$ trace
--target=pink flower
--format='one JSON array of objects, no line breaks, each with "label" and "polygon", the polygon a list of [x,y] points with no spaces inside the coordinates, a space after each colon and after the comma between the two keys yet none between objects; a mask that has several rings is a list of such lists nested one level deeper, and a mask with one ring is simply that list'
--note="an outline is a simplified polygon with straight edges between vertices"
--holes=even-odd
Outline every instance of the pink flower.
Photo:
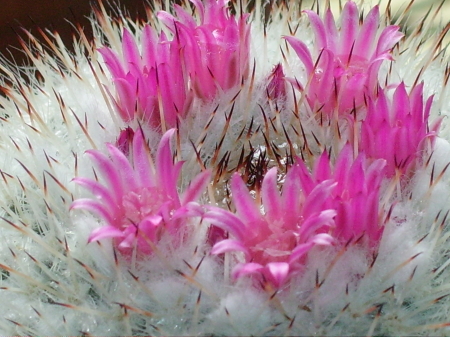
[{"label": "pink flower", "polygon": [[377,32],[380,21],[378,6],[373,7],[364,20],[363,25],[359,23],[359,14],[357,6],[353,1],[347,1],[342,12],[340,31],[336,26],[334,18],[330,9],[328,9],[323,20],[314,12],[309,10],[304,11],[309,17],[315,36],[315,54],[314,59],[305,43],[293,37],[285,37],[305,66],[308,78],[305,88],[306,97],[313,111],[321,111],[329,116],[333,116],[335,112],[342,114],[362,105],[364,101],[364,94],[372,94],[376,91],[378,83],[378,73],[383,60],[392,60],[391,51],[394,46],[403,36],[398,26],[387,26],[378,37]]},{"label": "pink flower", "polygon": [[258,274],[277,288],[282,286],[291,274],[301,269],[303,257],[316,245],[344,244],[357,241],[371,249],[376,248],[383,232],[379,204],[380,188],[383,177],[385,161],[380,159],[369,164],[364,155],[359,155],[354,161],[351,146],[346,146],[341,152],[333,168],[325,151],[317,161],[313,173],[309,172],[300,157],[289,170],[284,180],[282,194],[278,192],[276,167],[269,170],[263,180],[261,191],[261,204],[252,198],[244,182],[236,172],[232,177],[231,182],[232,199],[236,209],[235,214],[212,206],[203,216],[214,225],[229,232],[233,238],[217,242],[212,249],[213,255],[231,251],[244,252],[245,262],[237,264],[233,272],[235,278],[251,274]]},{"label": "pink flower", "polygon": [[336,186],[328,200],[327,207],[336,210],[335,227],[332,235],[339,243],[345,243],[359,239],[362,235],[369,247],[377,247],[383,231],[383,227],[380,221],[380,213],[385,211],[379,207],[381,181],[385,177],[384,170],[386,163],[383,159],[369,161],[363,153],[359,154],[354,161],[352,149],[348,144],[341,151],[334,165],[332,166],[327,152],[323,153],[315,163],[313,173],[309,174],[307,169],[303,162],[299,161],[301,168],[304,193],[310,193],[317,184],[330,179],[336,182]]},{"label": "pink flower", "polygon": [[84,209],[94,213],[104,220],[105,225],[94,230],[89,237],[89,242],[100,240],[106,238],[115,238],[119,248],[124,251],[128,251],[136,245],[143,252],[151,252],[150,242],[157,243],[164,232],[174,234],[185,222],[189,206],[201,195],[209,180],[210,173],[206,171],[200,174],[195,178],[181,197],[177,190],[177,182],[183,162],[173,163],[170,147],[170,140],[175,130],[171,129],[164,134],[156,154],[156,164],[152,161],[144,140],[142,132],[136,132],[133,139],[131,161],[117,148],[107,143],[109,157],[99,151],[93,150],[86,151],[87,155],[91,158],[105,181],[105,184],[86,178],[74,178],[75,182],[92,192],[96,199],[79,199],[72,202],[71,209]]},{"label": "pink flower", "polygon": [[441,119],[439,119],[429,127],[428,123],[433,97],[429,97],[424,105],[423,96],[423,82],[412,89],[410,95],[407,94],[403,81],[396,89],[391,102],[384,91],[380,90],[377,99],[368,97],[368,105],[367,116],[361,125],[361,139],[359,148],[372,158],[383,158],[387,161],[386,176],[393,177],[398,171],[404,174],[414,167],[418,159],[422,157],[422,153],[426,148],[426,139],[433,140],[438,131]]},{"label": "pink flower", "polygon": [[196,0],[192,0],[201,18],[198,25],[192,16],[179,6],[175,5],[175,10],[179,19],[163,11],[158,14],[159,19],[166,24],[173,35],[171,40],[163,32],[159,34],[150,26],[145,26],[142,35],[142,47],[140,52],[133,35],[125,28],[123,33],[122,48],[123,59],[117,52],[105,47],[99,49],[109,70],[112,74],[117,93],[117,98],[113,98],[117,109],[122,119],[127,123],[136,117],[156,128],[162,126],[175,127],[179,118],[185,117],[195,96],[205,101],[213,99],[218,92],[230,89],[239,84],[249,75],[249,50],[250,26],[246,22],[247,14],[242,16],[237,20],[229,14],[226,0],[209,0],[204,3]]},{"label": "pink flower", "polygon": [[134,38],[128,30],[124,29],[122,44],[123,61],[119,54],[109,48],[105,47],[98,49],[112,75],[117,94],[117,98],[113,100],[121,117],[125,122],[129,122],[136,117],[154,127],[158,128],[162,123],[170,127],[176,126],[178,116],[185,116],[192,100],[192,93],[189,89],[188,79],[183,70],[179,44],[175,41],[169,41],[164,33],[157,35],[153,28],[145,26],[142,35],[142,49],[141,54]]},{"label": "pink flower", "polygon": [[281,196],[277,186],[277,169],[273,168],[267,172],[262,183],[261,194],[261,203],[256,202],[252,197],[241,177],[236,172],[231,179],[231,189],[233,200],[236,210],[235,214],[219,208],[212,207],[204,214],[204,218],[210,221],[214,225],[227,231],[234,237],[216,243],[212,250],[212,254],[219,254],[230,251],[239,251],[244,253],[245,263],[240,263],[233,269],[233,275],[237,278],[251,274],[257,274],[276,287],[281,287],[291,274],[301,267],[301,258],[313,247],[317,245],[329,245],[334,241],[328,233],[334,225],[335,210],[326,208],[326,202],[331,194],[334,187],[333,181],[327,180],[317,184],[306,193],[303,184],[303,169],[299,164],[295,164],[289,170],[285,178]]},{"label": "pink flower", "polygon": [[249,61],[250,25],[245,22],[250,14],[243,14],[237,21],[234,16],[230,15],[227,6],[229,0],[207,0],[203,1],[191,0],[200,17],[200,24],[196,23],[193,17],[179,5],[174,5],[177,18],[164,11],[158,12],[158,17],[171,31],[179,42],[187,72],[191,81],[191,85],[197,96],[203,99],[212,99],[216,94],[218,89],[225,91],[238,85],[249,75]]}]

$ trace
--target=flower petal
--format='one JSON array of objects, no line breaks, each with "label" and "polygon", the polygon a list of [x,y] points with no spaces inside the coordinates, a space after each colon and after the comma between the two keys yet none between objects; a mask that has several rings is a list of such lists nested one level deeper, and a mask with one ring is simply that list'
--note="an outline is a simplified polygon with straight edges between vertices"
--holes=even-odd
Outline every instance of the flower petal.
[{"label": "flower petal", "polygon": [[232,213],[222,209],[213,207],[210,207],[208,211],[203,215],[203,219],[210,221],[212,225],[217,226],[227,231],[230,231],[237,239],[242,241],[245,239],[247,231],[246,225],[235,215]]},{"label": "flower petal", "polygon": [[269,275],[271,280],[276,287],[281,287],[286,280],[290,270],[290,266],[289,263],[283,262],[271,262],[266,265],[266,269]]},{"label": "flower petal", "polygon": [[347,1],[345,5],[341,17],[341,33],[340,42],[339,55],[349,55],[351,50],[353,47],[356,39],[359,17],[358,13],[358,9],[355,3],[351,1]]},{"label": "flower petal", "polygon": [[219,242],[214,245],[210,253],[216,255],[232,251],[240,251],[245,253],[246,259],[250,259],[250,253],[248,250],[240,241],[231,239],[227,239]]},{"label": "flower petal", "polygon": [[236,207],[236,211],[240,218],[241,218],[247,223],[252,223],[258,221],[262,216],[258,208],[255,204],[255,200],[251,196],[247,187],[238,173],[234,173],[231,179],[231,189],[233,196],[234,203]]},{"label": "flower petal", "polygon": [[270,221],[274,221],[281,218],[283,215],[280,194],[277,187],[277,169],[272,167],[266,174],[262,183],[261,194],[262,192],[262,199],[264,206],[266,218]]},{"label": "flower petal", "polygon": [[96,214],[102,218],[111,225],[116,225],[116,218],[112,215],[110,210],[104,205],[98,201],[90,199],[83,198],[75,200],[71,205],[69,209],[84,209],[88,211],[92,212]]},{"label": "flower petal", "polygon": [[232,275],[234,279],[237,279],[244,276],[251,274],[261,273],[264,269],[264,268],[265,267],[260,264],[256,263],[240,263],[236,265],[236,266],[233,270]]},{"label": "flower petal", "polygon": [[89,237],[88,242],[97,241],[107,238],[123,237],[124,233],[120,230],[117,228],[113,226],[102,226],[92,231],[92,232]]},{"label": "flower petal", "polygon": [[190,202],[197,201],[197,200],[201,195],[204,191],[204,190],[209,183],[211,175],[211,173],[208,169],[195,177],[183,195],[181,199],[181,205],[184,205]]},{"label": "flower petal", "polygon": [[314,63],[310,52],[306,45],[301,41],[296,38],[288,36],[285,36],[284,39],[287,40],[305,66],[307,73],[312,73],[314,68]]}]

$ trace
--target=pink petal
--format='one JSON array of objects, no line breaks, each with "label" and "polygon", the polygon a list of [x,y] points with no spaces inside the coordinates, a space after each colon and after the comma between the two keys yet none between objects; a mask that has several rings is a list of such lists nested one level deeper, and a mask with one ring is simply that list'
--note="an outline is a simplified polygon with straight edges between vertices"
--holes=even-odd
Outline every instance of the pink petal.
[{"label": "pink petal", "polygon": [[[180,21],[190,29],[194,29],[197,24],[192,14],[187,12],[183,7],[177,4],[174,4],[174,9],[177,17],[179,21]],[[201,17],[200,22],[203,22],[203,19]],[[202,15],[202,12],[198,14]],[[191,2],[195,4],[192,0]]]},{"label": "pink petal", "polygon": [[326,180],[317,185],[311,192],[306,199],[303,206],[304,214],[302,215],[306,218],[313,214],[317,213],[323,210],[324,205],[331,193],[336,187],[337,183],[333,180]]},{"label": "pink petal", "polygon": [[139,51],[135,41],[135,39],[130,32],[126,29],[125,28],[123,32],[122,45],[123,53],[125,61],[128,64],[133,64],[139,68],[140,70],[141,68],[141,59]]},{"label": "pink petal", "polygon": [[310,74],[313,72],[314,66],[314,62],[313,62],[311,54],[307,46],[301,41],[296,38],[288,36],[285,36],[284,39],[288,41],[288,42],[292,47],[296,53],[305,66],[307,73]]},{"label": "pink petal", "polygon": [[114,78],[125,78],[126,74],[126,72],[123,68],[122,64],[119,58],[116,53],[113,52],[110,48],[104,47],[99,49],[98,50],[101,55],[102,55],[103,59],[107,66],[113,77]]},{"label": "pink petal", "polygon": [[266,265],[266,268],[275,287],[280,287],[286,280],[290,270],[290,266],[289,263],[281,262],[271,262]]},{"label": "pink petal", "polygon": [[131,248],[134,243],[136,243],[136,228],[130,226],[126,228],[123,234],[123,239],[118,246],[121,249],[127,249]]},{"label": "pink petal", "polygon": [[345,5],[341,17],[341,36],[339,50],[339,55],[349,55],[353,45],[354,45],[359,24],[358,23],[359,20],[358,9],[355,3],[351,1],[347,1]]},{"label": "pink petal", "polygon": [[192,181],[187,189],[184,193],[181,201],[181,205],[184,205],[190,202],[198,200],[198,199],[204,191],[207,186],[209,183],[211,175],[211,173],[208,169],[195,177],[193,181]]},{"label": "pink petal", "polygon": [[200,15],[200,20],[202,23],[205,22],[205,8],[202,2],[203,1],[197,0],[190,0],[190,2],[192,2],[194,4],[198,14]]},{"label": "pink petal", "polygon": [[317,245],[331,245],[336,240],[330,235],[325,233],[321,233],[316,235],[309,241]]},{"label": "pink petal", "polygon": [[346,145],[341,151],[336,161],[335,167],[334,178],[338,183],[337,189],[340,189],[341,187],[346,185],[349,178],[348,173],[352,164],[353,160],[353,151],[350,145]]},{"label": "pink petal", "polygon": [[151,26],[147,25],[144,28],[142,38],[142,53],[143,65],[148,68],[155,67],[157,63],[157,56],[156,47],[158,43],[158,39],[154,30]]},{"label": "pink petal", "polygon": [[[335,82],[336,80],[334,76],[335,56],[330,50],[324,49],[320,55],[320,59],[316,68],[312,72],[313,76],[309,87],[308,98],[311,99],[316,100],[322,105],[327,104],[334,104],[333,99],[335,94],[334,91]],[[329,96],[331,92],[333,96]],[[320,70],[317,73],[316,70]],[[315,107],[319,109],[319,106]]]},{"label": "pink petal", "polygon": [[156,233],[161,225],[162,225],[163,219],[160,215],[150,215],[152,216],[148,216],[142,220],[139,224],[138,228],[139,230],[139,234],[145,239],[155,242],[157,238],[156,237]]},{"label": "pink petal", "polygon": [[381,54],[393,48],[396,43],[404,36],[400,31],[399,33],[399,27],[397,26],[389,26],[384,29],[379,38],[377,45],[376,51],[374,56],[380,55]]},{"label": "pink petal", "polygon": [[211,254],[216,255],[232,251],[239,251],[244,252],[245,255],[247,260],[249,260],[251,256],[249,250],[240,241],[231,239],[227,239],[219,242],[214,245],[211,251]]},{"label": "pink petal", "polygon": [[338,35],[338,33],[333,15],[330,8],[329,7],[326,11],[324,21],[327,37],[327,48],[333,52],[335,54],[337,53]]},{"label": "pink petal", "polygon": [[123,237],[124,233],[116,227],[107,225],[109,226],[103,226],[93,230],[89,237],[88,242],[97,241],[107,238]]},{"label": "pink petal", "polygon": [[171,191],[175,188],[176,190],[176,184],[177,182],[173,180],[174,176],[173,172],[174,168],[173,159],[170,146],[170,141],[175,132],[175,129],[169,129],[163,136],[159,144],[156,157],[156,169],[162,187],[166,190]]},{"label": "pink petal", "polygon": [[285,230],[290,229],[294,230],[297,228],[301,210],[305,206],[301,203],[303,203],[304,193],[302,193],[301,187],[300,170],[299,166],[292,166],[289,170],[286,176],[284,186],[283,184],[282,197],[278,199],[280,199],[282,209],[284,214],[282,216],[284,219]]},{"label": "pink petal", "polygon": [[71,180],[87,189],[101,201],[104,203],[106,207],[112,210],[117,210],[117,205],[116,201],[112,196],[111,191],[96,181],[86,178],[78,177]]},{"label": "pink petal", "polygon": [[377,31],[379,23],[379,10],[378,6],[374,6],[370,11],[364,20],[364,22],[359,32],[354,48],[354,54],[355,54],[365,59],[369,59],[369,57],[373,51],[374,47],[373,44]]},{"label": "pink petal", "polygon": [[233,270],[233,271],[232,275],[234,279],[238,279],[238,278],[251,274],[260,273],[262,272],[264,268],[261,264],[255,263],[239,263]]},{"label": "pink petal", "polygon": [[111,214],[114,210],[107,209],[106,206],[95,200],[82,198],[76,200],[71,204],[70,209],[84,209],[88,211],[92,212],[96,214],[102,218],[111,225],[116,225],[116,219],[113,214]]},{"label": "pink petal", "polygon": [[117,93],[119,97],[119,101],[118,103],[120,116],[125,122],[129,122],[133,120],[136,108],[136,89],[138,88],[132,86],[132,84],[125,79],[121,78],[114,79],[114,84],[116,88]]},{"label": "pink petal", "polygon": [[205,211],[204,206],[199,204],[195,202],[190,202],[175,210],[175,211],[172,216],[172,219],[180,219],[185,218],[202,217],[205,213]]},{"label": "pink petal", "polygon": [[262,199],[264,205],[266,218],[270,221],[274,221],[281,218],[283,216],[281,202],[280,194],[277,187],[277,169],[272,167],[266,174],[263,180],[261,189]]},{"label": "pink petal", "polygon": [[314,173],[313,175],[317,182],[327,180],[331,178],[330,163],[327,151],[324,151],[317,161],[314,167]]},{"label": "pink petal", "polygon": [[157,69],[158,83],[162,99],[163,107],[163,113],[166,126],[175,127],[177,124],[178,117],[184,117],[187,87],[186,81],[183,77],[183,73],[181,67],[181,61],[178,57],[180,52],[172,49],[171,54],[172,58],[176,58],[175,60],[171,59],[170,64],[166,63],[162,63],[158,65]]},{"label": "pink petal", "polygon": [[143,132],[139,129],[135,134],[133,140],[133,155],[134,169],[136,173],[140,186],[144,187],[152,187],[156,186],[155,177],[155,169],[150,155],[148,152],[145,142]]},{"label": "pink petal", "polygon": [[317,214],[311,216],[306,219],[302,224],[300,229],[298,233],[300,240],[304,242],[304,241],[308,240],[312,237],[315,232],[326,230],[334,225],[334,218],[337,214],[336,210],[332,209],[324,210]]},{"label": "pink petal", "polygon": [[319,16],[314,12],[310,10],[304,10],[303,12],[307,13],[311,26],[313,29],[315,36],[315,40],[314,42],[316,47],[319,51],[323,49],[328,47],[327,39],[327,35],[324,24],[323,23]]},{"label": "pink petal", "polygon": [[238,173],[234,173],[231,179],[231,189],[233,197],[233,201],[235,205],[237,213],[242,220],[246,223],[252,223],[259,220],[262,216],[254,200],[251,196],[247,187]]},{"label": "pink petal", "polygon": [[392,107],[396,121],[398,120],[402,121],[409,112],[410,110],[410,106],[409,97],[406,91],[406,88],[404,82],[401,82],[400,84],[395,91],[394,94]]},{"label": "pink petal", "polygon": [[135,190],[139,187],[135,176],[135,172],[129,161],[121,151],[111,144],[107,143],[106,145],[107,149],[116,168],[120,173],[124,186],[129,190]]},{"label": "pink petal", "polygon": [[209,221],[212,225],[217,226],[227,231],[230,231],[238,240],[243,241],[246,239],[247,230],[245,224],[234,214],[220,208],[210,207],[210,210],[204,214],[203,219]]},{"label": "pink petal", "polygon": [[289,259],[289,264],[291,264],[302,257],[304,255],[314,246],[314,243],[313,242],[309,242],[307,243],[301,244],[296,247],[292,252]]},{"label": "pink petal", "polygon": [[157,14],[157,16],[158,20],[164,24],[171,32],[171,33],[175,34],[176,30],[175,28],[175,24],[174,24],[176,20],[173,15],[165,11],[159,11]]}]

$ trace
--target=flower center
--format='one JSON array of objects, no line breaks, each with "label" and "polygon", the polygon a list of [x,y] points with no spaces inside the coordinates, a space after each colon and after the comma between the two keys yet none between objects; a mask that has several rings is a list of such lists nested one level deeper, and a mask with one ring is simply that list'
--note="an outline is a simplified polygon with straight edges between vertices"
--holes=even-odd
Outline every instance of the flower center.
[{"label": "flower center", "polygon": [[165,200],[164,195],[161,190],[155,187],[147,187],[149,188],[144,188],[134,191],[129,192],[123,197],[122,202],[126,219],[127,219],[133,223],[138,224],[146,217],[150,215],[154,215],[158,211]]},{"label": "flower center", "polygon": [[366,78],[368,71],[368,63],[366,59],[355,55],[351,56],[350,61],[348,55],[343,56],[337,56],[335,60],[334,77],[339,78],[343,77],[349,79],[355,76],[360,75],[364,75]]},{"label": "flower center", "polygon": [[283,233],[274,233],[264,239],[260,238],[262,240],[255,244],[253,249],[252,249],[255,262],[263,264],[269,262],[285,262],[289,257],[293,250],[297,244],[297,235],[293,231],[289,230]]}]

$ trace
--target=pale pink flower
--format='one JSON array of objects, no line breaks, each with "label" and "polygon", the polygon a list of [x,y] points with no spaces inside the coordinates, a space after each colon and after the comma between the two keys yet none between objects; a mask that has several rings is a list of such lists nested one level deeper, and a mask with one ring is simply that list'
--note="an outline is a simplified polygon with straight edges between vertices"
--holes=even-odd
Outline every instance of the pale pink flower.
[{"label": "pale pink flower", "polygon": [[261,205],[254,200],[239,174],[235,173],[231,179],[231,189],[233,201],[236,209],[235,214],[220,208],[212,207],[204,214],[204,218],[210,221],[213,226],[217,226],[229,232],[234,237],[216,243],[212,250],[212,254],[219,254],[230,251],[242,251],[245,256],[245,262],[237,264],[233,271],[233,276],[237,278],[251,274],[257,274],[277,288],[282,286],[289,276],[301,266],[301,259],[314,246],[332,244],[333,240],[329,233],[334,224],[335,211],[326,207],[327,200],[331,194],[335,184],[330,180],[323,181],[307,191],[303,185],[304,167],[297,163],[290,168],[285,178],[281,196],[277,186],[277,168],[272,168],[267,172],[262,183],[261,194]]},{"label": "pale pink flower", "polygon": [[[403,36],[398,26],[386,26],[378,37],[378,27],[380,23],[379,10],[378,6],[373,7],[366,17],[361,26],[357,5],[351,1],[347,1],[342,12],[340,29],[337,28],[332,12],[328,9],[323,20],[314,12],[310,10],[303,11],[308,15],[315,36],[313,56],[305,43],[293,37],[285,37],[305,66],[309,82],[303,84],[307,100],[314,112],[319,110],[327,115],[331,116],[336,112],[342,114],[362,105],[364,101],[364,94],[372,94],[377,90],[379,69],[384,60],[392,60],[391,51],[394,46]],[[292,81],[297,85],[296,79]]]},{"label": "pale pink flower", "polygon": [[397,171],[404,174],[414,167],[418,159],[422,158],[427,144],[426,139],[431,140],[431,146],[440,126],[441,119],[437,119],[430,127],[428,121],[433,97],[429,97],[424,104],[423,95],[423,83],[413,87],[409,95],[406,91],[403,81],[396,89],[391,101],[383,90],[379,90],[378,98],[368,97],[367,115],[361,126],[361,138],[359,149],[365,152],[368,157],[375,158],[382,158],[386,160],[386,174],[390,177],[394,176]]},{"label": "pale pink flower", "polygon": [[71,209],[85,209],[97,215],[104,221],[104,225],[94,230],[89,237],[89,242],[100,240],[106,238],[115,238],[119,249],[126,251],[136,246],[143,252],[151,252],[150,242],[156,243],[165,232],[175,234],[186,221],[185,216],[189,213],[187,205],[192,203],[200,196],[209,180],[210,173],[206,171],[198,175],[192,182],[181,197],[178,192],[177,183],[183,162],[173,163],[172,154],[170,148],[170,140],[175,130],[171,129],[164,134],[156,154],[156,162],[151,161],[141,130],[135,133],[132,146],[132,160],[128,159],[120,150],[111,144],[107,144],[108,156],[97,150],[90,150],[86,151],[105,181],[104,184],[92,179],[79,177],[74,179],[76,183],[84,187],[94,195],[97,199],[85,198],[76,200],[71,204]]}]

